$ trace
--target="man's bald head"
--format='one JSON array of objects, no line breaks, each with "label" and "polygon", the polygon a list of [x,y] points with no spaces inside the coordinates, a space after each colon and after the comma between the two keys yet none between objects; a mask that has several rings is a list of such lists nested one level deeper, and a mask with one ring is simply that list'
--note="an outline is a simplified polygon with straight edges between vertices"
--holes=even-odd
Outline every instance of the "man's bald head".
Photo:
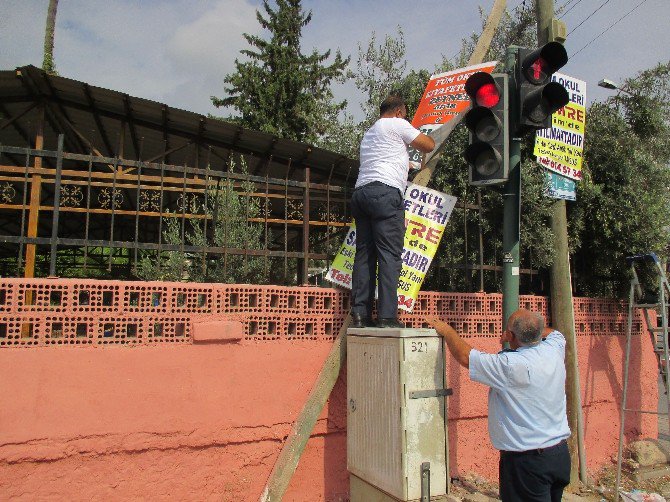
[{"label": "man's bald head", "polygon": [[533,345],[541,340],[544,327],[544,318],[540,314],[532,312],[526,309],[519,309],[510,316],[506,328],[514,334],[520,345]]}]

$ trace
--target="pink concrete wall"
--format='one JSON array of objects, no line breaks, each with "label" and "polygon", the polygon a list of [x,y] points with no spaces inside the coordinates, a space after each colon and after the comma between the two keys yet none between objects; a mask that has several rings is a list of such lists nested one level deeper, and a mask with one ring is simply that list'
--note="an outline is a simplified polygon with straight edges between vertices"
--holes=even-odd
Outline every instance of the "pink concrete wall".
[{"label": "pink concrete wall", "polygon": [[[0,332],[0,452],[0,499],[35,500],[57,499],[88,500],[143,498],[154,499],[256,501],[283,443],[320,369],[347,308],[343,294],[336,290],[246,286],[58,281],[49,282],[50,289],[41,281],[1,280],[0,285],[0,324],[7,324]],[[616,453],[624,344],[622,306],[619,302],[580,299],[576,301],[579,355],[589,469],[594,472]],[[286,501],[346,501],[349,487],[346,470],[346,376],[342,375],[320,417],[287,493]],[[470,382],[464,372],[450,359],[446,371],[454,393],[449,402],[452,476],[472,471],[495,480],[497,456],[488,441],[486,429],[486,388]],[[423,293],[416,312],[405,319],[420,327],[426,314],[436,312],[470,332],[482,333],[470,338],[475,347],[493,351],[498,349],[500,295]],[[636,337],[631,377],[632,407],[656,408],[656,364],[648,337]],[[217,343],[192,343],[200,322],[235,319],[243,326],[242,340],[227,339]],[[120,300],[116,305],[77,305],[79,290],[102,291],[111,288]],[[164,292],[163,305],[127,305],[125,292],[139,289]],[[630,416],[629,437],[656,436],[655,416]],[[185,323],[176,336],[152,338],[155,323]],[[53,323],[81,323],[86,319],[88,335],[79,337],[65,325],[55,334]],[[129,323],[137,326],[130,336],[104,336],[109,323],[116,334]],[[192,293],[197,287],[203,297],[184,304],[176,292]],[[544,297],[523,297],[534,309],[547,310]],[[55,289],[62,291],[60,306],[41,293]],[[29,306],[22,300],[29,289],[38,297]],[[31,320],[32,339],[24,336],[26,319]]]}]

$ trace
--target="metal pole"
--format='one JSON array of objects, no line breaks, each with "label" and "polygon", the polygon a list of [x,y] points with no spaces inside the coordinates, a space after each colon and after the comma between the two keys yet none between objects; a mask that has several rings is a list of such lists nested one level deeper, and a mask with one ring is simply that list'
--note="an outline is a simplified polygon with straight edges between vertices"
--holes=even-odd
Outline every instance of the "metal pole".
[{"label": "metal pole", "polygon": [[[91,194],[92,163],[92,157],[93,153],[90,152],[91,156],[88,161],[87,176],[86,214],[85,217],[85,236],[84,238],[87,243],[89,238],[90,216]],[[88,269],[87,268],[88,250],[88,244],[85,244],[84,247],[84,270]]]},{"label": "metal pole", "polygon": [[620,429],[618,446],[617,465],[615,485],[615,502],[619,499],[619,491],[621,476],[623,445],[625,433],[624,429],[625,423],[625,417],[627,402],[627,395],[629,368],[630,351],[631,343],[633,315],[635,284],[637,280],[633,265],[630,267],[633,268],[633,278],[631,282],[629,297],[629,304],[627,326],[627,332],[626,349],[624,369],[623,396],[622,396],[620,416]]},{"label": "metal pole", "polygon": [[308,285],[309,250],[309,240],[310,230],[309,226],[310,216],[310,167],[306,166],[304,175],[305,179],[305,188],[303,194],[303,203],[302,248],[303,255],[302,268],[301,272],[303,285]]},{"label": "metal pole", "polygon": [[58,236],[59,217],[60,195],[61,177],[63,154],[63,149],[64,135],[60,134],[58,137],[58,145],[56,171],[54,185],[54,197],[52,226],[51,247],[50,270],[49,275],[53,278],[56,274],[56,263]]},{"label": "metal pole", "polygon": [[23,264],[24,235],[26,223],[27,198],[28,188],[28,176],[30,165],[30,151],[27,149],[26,156],[23,186],[22,206],[21,215],[20,233],[21,239],[19,243],[19,251],[17,267],[17,277],[21,276]]},{"label": "metal pole", "polygon": [[[503,330],[506,329],[507,321],[510,315],[519,308],[519,276],[520,262],[519,255],[520,219],[520,138],[515,137],[516,132],[510,127],[509,154],[509,178],[504,188],[503,241]],[[517,47],[512,46],[507,49],[507,69],[511,73],[516,63]],[[516,99],[513,92],[509,92],[510,101]],[[508,89],[515,89],[517,85],[510,85]],[[513,110],[516,108],[509,103],[509,109]]]},{"label": "metal pole", "polygon": [[[668,317],[667,303],[668,299],[666,295],[667,280],[663,269],[664,265],[657,261],[656,264],[659,270],[659,299],[661,308],[661,312],[663,356],[662,364],[664,368],[662,376],[664,381],[666,394],[670,395],[670,391],[669,382],[670,384],[669,357],[670,357],[668,343]],[[670,427],[670,399],[666,399],[667,409],[668,424]]]}]

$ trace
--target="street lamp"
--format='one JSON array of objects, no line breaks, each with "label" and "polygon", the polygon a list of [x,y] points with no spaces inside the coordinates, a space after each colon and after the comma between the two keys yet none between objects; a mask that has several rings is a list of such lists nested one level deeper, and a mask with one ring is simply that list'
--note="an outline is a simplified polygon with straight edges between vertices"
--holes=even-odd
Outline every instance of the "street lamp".
[{"label": "street lamp", "polygon": [[604,78],[598,82],[598,86],[608,89],[619,89],[619,87],[616,83],[611,80]]},{"label": "street lamp", "polygon": [[636,95],[624,89],[617,84],[613,81],[609,79],[603,78],[598,82],[598,86],[604,88],[612,90],[618,90],[619,92],[623,92],[631,96],[635,96]]}]

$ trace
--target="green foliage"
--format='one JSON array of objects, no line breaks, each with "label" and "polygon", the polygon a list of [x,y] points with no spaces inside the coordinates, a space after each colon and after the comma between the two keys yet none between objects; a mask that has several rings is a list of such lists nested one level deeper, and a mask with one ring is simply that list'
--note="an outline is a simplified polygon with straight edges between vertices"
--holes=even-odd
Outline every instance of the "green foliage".
[{"label": "green foliage", "polygon": [[624,296],[630,284],[624,261],[625,256],[640,253],[655,252],[661,256],[667,256],[668,230],[670,223],[670,170],[670,126],[668,115],[670,108],[670,62],[641,73],[636,77],[626,81],[622,88],[630,94],[624,92],[603,102],[593,104],[587,112],[587,132],[584,155],[584,180],[578,184],[578,203],[571,208],[570,219],[577,222],[580,229],[575,264],[578,290],[581,294],[603,296]]},{"label": "green foliage", "polygon": [[[191,219],[184,223],[178,214],[163,218],[163,242],[168,245],[178,245],[182,243],[193,246],[244,249],[262,249],[264,245],[264,227],[262,223],[249,222],[249,219],[258,218],[261,211],[259,201],[248,196],[254,191],[254,184],[248,181],[236,182],[229,179],[225,184],[208,190],[206,214],[211,216],[206,234],[204,223]],[[206,256],[178,251],[162,251],[157,259],[156,253],[146,253],[139,261],[136,273],[141,279],[152,280],[239,283],[266,283],[269,274],[268,263],[264,257],[226,253]],[[246,174],[246,165],[241,163],[241,172]],[[228,172],[233,172],[235,165],[231,162]]]},{"label": "green foliage", "polygon": [[353,79],[358,89],[366,98],[362,106],[365,118],[360,125],[364,130],[370,127],[379,117],[379,106],[384,98],[392,93],[398,93],[397,88],[403,77],[407,64],[405,59],[406,51],[404,37],[402,30],[398,25],[396,38],[387,35],[383,43],[377,46],[376,33],[373,32],[370,40],[365,50],[359,43],[357,66],[356,71],[349,71],[348,76]]},{"label": "green foliage", "polygon": [[[578,202],[568,204],[570,248],[576,274],[577,294],[613,296],[629,287],[622,257],[632,253],[655,251],[664,256],[670,225],[668,165],[670,161],[670,64],[661,64],[624,83],[624,91],[605,102],[592,105],[588,111],[583,182],[578,183]],[[311,20],[311,13],[303,13],[300,0],[278,0],[274,10],[263,0],[264,14],[256,13],[260,24],[271,33],[270,40],[244,35],[254,50],[242,51],[249,61],[236,61],[236,72],[226,78],[228,98],[211,98],[217,106],[233,106],[240,114],[232,119],[245,126],[324,147],[356,158],[362,133],[377,119],[379,103],[388,93],[400,93],[407,102],[410,117],[419,102],[431,72],[424,69],[407,71],[404,35],[399,26],[396,36],[385,36],[381,44],[374,33],[368,43],[359,45],[356,67],[344,73],[349,60],[337,53],[333,64],[323,65],[331,53],[304,55],[300,52],[301,29]],[[478,189],[467,184],[468,169],[462,155],[467,143],[467,129],[459,124],[443,148],[441,158],[429,187],[455,195],[463,204],[481,204],[482,212],[456,210],[447,228],[423,289],[462,291],[479,289],[478,274],[462,266],[480,261],[479,245],[483,246],[486,265],[501,265],[503,194],[499,188]],[[528,134],[522,146],[521,267],[546,270],[554,260],[553,237],[548,221],[553,200],[544,196],[546,182],[542,168],[532,160],[533,136]],[[505,13],[484,60],[498,60],[501,72],[508,45],[537,46],[535,11],[533,4],[528,8],[520,7]],[[359,122],[346,112],[345,102],[334,102],[330,84],[348,78],[353,79],[363,97],[363,119]],[[462,41],[461,50],[452,58],[443,58],[435,73],[465,66],[477,42],[478,34]],[[500,277],[494,272],[486,272],[484,290],[499,290]],[[316,233],[312,237],[312,248],[332,247],[332,243]],[[166,238],[176,239],[182,232],[166,223]],[[187,237],[197,243],[202,236],[193,228]],[[184,268],[184,256],[169,266]],[[272,267],[271,275],[281,274],[284,267]],[[478,228],[483,230],[483,242],[479,243]],[[263,234],[248,233],[259,241]],[[480,10],[483,28],[486,15]],[[207,270],[219,270],[213,263]],[[189,274],[198,274],[192,265]]]},{"label": "green foliage", "polygon": [[405,98],[409,117],[417,107],[430,76],[427,70],[412,70],[406,74],[407,63],[404,36],[402,30],[398,25],[396,38],[386,34],[383,43],[378,44],[374,31],[366,47],[359,43],[356,70],[348,70],[347,77],[353,80],[364,98],[361,108],[364,115],[364,119],[355,124],[352,117],[347,115],[338,134],[332,136],[333,140],[327,144],[323,143],[319,145],[354,158],[358,157],[360,142],[364,133],[379,117],[379,107],[383,99],[390,94],[397,94]]},{"label": "green foliage", "polygon": [[331,64],[324,64],[331,52],[320,53],[315,50],[307,56],[301,52],[300,41],[302,28],[310,22],[312,14],[303,12],[300,0],[276,0],[276,10],[270,6],[267,0],[263,0],[264,15],[257,10],[257,20],[270,34],[270,40],[244,33],[245,40],[255,49],[245,49],[240,52],[249,59],[245,61],[235,60],[236,71],[225,78],[227,98],[210,97],[216,107],[232,107],[239,113],[238,122],[245,127],[270,133],[285,138],[311,143],[315,143],[334,134],[331,128],[333,120],[346,106],[346,102],[334,102],[331,85],[335,81],[342,81],[349,58],[343,58],[338,50]]}]

